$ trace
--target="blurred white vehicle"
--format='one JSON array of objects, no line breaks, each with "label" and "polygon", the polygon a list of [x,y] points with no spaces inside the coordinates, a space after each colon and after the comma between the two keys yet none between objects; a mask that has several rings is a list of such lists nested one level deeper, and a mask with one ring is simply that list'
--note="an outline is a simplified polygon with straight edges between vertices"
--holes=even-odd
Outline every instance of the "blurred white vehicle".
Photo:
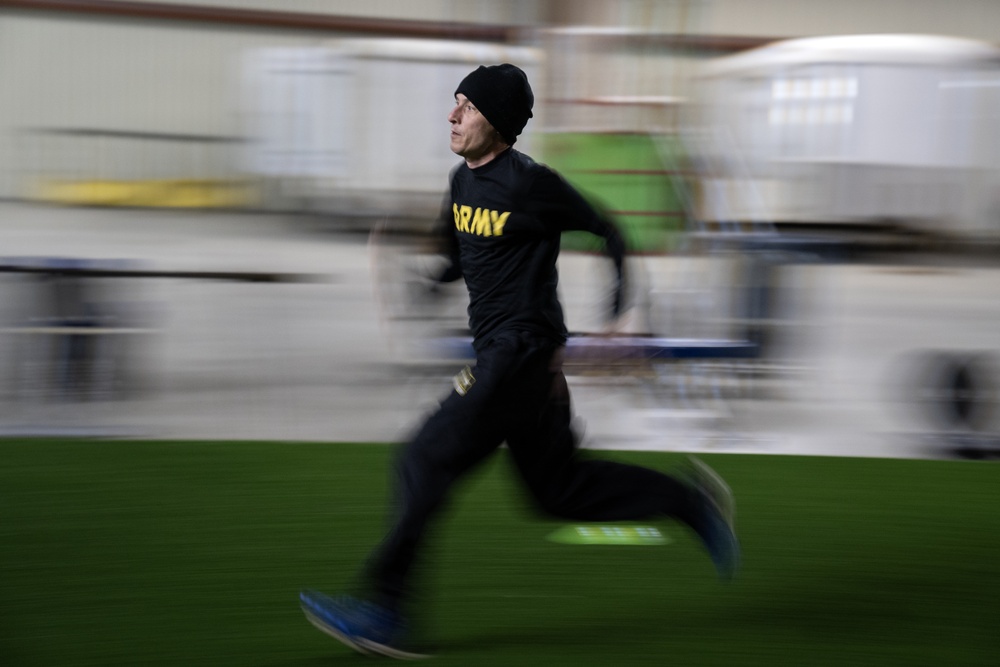
[{"label": "blurred white vehicle", "polygon": [[857,35],[787,40],[705,63],[695,80],[697,104],[691,108],[693,124],[701,129],[692,148],[707,170],[699,203],[702,219],[725,221],[769,220],[778,224],[886,226],[968,239],[1000,238],[1000,49],[984,42],[945,37],[913,35]]},{"label": "blurred white vehicle", "polygon": [[[534,79],[540,62],[539,52],[530,48],[487,43],[408,39],[336,39],[315,47],[269,48],[250,51],[244,61],[244,112],[249,140],[245,163],[246,169],[270,186],[266,197],[297,209],[367,218],[386,215],[432,220],[437,214],[450,171],[459,161],[449,148],[447,115],[453,105],[455,88],[468,73],[484,62],[510,62],[521,66]],[[531,145],[531,129],[518,141],[519,147]]]}]

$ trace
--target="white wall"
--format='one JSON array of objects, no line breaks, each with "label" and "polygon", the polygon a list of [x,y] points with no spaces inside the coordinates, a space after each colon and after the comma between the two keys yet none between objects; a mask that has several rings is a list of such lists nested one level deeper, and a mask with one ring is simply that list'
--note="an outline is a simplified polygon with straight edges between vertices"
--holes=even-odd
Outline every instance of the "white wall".
[{"label": "white wall", "polygon": [[[299,44],[309,40],[298,34],[265,35],[233,30],[196,29],[176,24],[110,23],[92,20],[75,20],[62,16],[0,16],[0,139],[5,145],[0,154],[0,196],[22,196],[39,169],[59,163],[72,171],[90,167],[96,158],[82,154],[104,150],[100,176],[121,178],[122,168],[140,177],[170,177],[163,157],[139,158],[125,149],[126,158],[119,157],[121,141],[95,150],[95,140],[52,139],[41,141],[35,131],[72,128],[159,133],[233,136],[241,134],[237,100],[239,59],[245,49],[261,44]],[[185,148],[174,146],[167,161],[203,160],[205,156],[183,155]]]},{"label": "white wall", "polygon": [[[331,35],[212,24],[143,21],[59,13],[0,11],[0,188],[0,197],[22,196],[39,167],[54,160],[74,171],[82,161],[95,159],[91,141],[56,141],[40,146],[25,129],[79,127],[145,132],[236,136],[243,131],[237,94],[239,62],[247,48],[316,45]],[[1000,42],[1000,3],[995,0],[658,0],[266,0],[170,0],[182,4],[418,20],[537,26],[549,18],[608,27],[627,27],[663,32],[776,37],[859,32],[926,32],[974,37]],[[675,74],[655,70],[640,81],[633,81],[635,69],[615,58],[615,66],[582,68],[574,82],[577,91],[591,95],[648,95],[665,80],[677,82]],[[164,175],[189,160],[203,160],[203,156],[189,156],[184,149],[153,151],[154,158],[126,157],[124,169],[155,171],[149,177]],[[124,167],[111,165],[109,175]]]},{"label": "white wall", "polygon": [[[219,143],[205,148],[189,142],[170,145],[166,142],[50,136],[42,141],[35,131],[74,128],[187,135],[240,136],[245,130],[239,99],[241,62],[245,53],[254,48],[322,45],[331,34],[169,21],[158,22],[57,13],[0,11],[0,156],[0,198],[29,196],[38,180],[61,177],[103,179],[137,178],[222,177],[220,161],[239,166],[227,154],[233,150]],[[509,2],[432,0],[336,0],[175,0],[174,4],[194,4],[241,9],[260,9],[409,20],[475,22],[506,24],[535,21],[535,3],[518,0]]]}]

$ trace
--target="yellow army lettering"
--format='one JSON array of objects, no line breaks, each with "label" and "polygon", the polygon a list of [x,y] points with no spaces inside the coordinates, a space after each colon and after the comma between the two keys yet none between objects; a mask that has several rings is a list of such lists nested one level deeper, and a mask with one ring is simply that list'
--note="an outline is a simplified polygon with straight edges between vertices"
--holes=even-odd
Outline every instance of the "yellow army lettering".
[{"label": "yellow army lettering", "polygon": [[493,236],[501,236],[510,213],[480,208],[473,209],[467,205],[453,204],[453,212],[456,229],[462,232],[486,237]]}]

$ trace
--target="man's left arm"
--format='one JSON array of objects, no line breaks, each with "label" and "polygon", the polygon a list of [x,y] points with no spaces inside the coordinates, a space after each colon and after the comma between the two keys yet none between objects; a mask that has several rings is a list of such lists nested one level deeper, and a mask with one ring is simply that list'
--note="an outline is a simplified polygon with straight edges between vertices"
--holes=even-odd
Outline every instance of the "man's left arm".
[{"label": "man's left arm", "polygon": [[600,210],[587,200],[561,176],[549,169],[545,169],[534,181],[530,198],[533,202],[539,202],[537,214],[542,218],[553,221],[561,231],[586,231],[603,239],[605,254],[613,261],[615,269],[615,279],[613,287],[612,319],[617,319],[624,309],[626,286],[625,256],[626,248],[625,240],[609,214]]}]

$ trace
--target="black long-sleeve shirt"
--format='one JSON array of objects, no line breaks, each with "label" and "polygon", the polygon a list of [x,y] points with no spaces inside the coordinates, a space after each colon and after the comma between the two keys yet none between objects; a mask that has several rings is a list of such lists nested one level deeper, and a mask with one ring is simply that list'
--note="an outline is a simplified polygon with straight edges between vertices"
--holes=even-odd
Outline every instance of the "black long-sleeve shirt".
[{"label": "black long-sleeve shirt", "polygon": [[566,341],[567,331],[557,293],[558,275],[556,267],[562,232],[573,230],[587,231],[603,238],[607,254],[613,259],[617,272],[614,315],[621,309],[624,280],[624,241],[615,226],[598,212],[556,172],[511,148],[481,167],[473,169],[463,163],[452,172],[450,192],[441,215],[452,261],[439,280],[447,282],[464,276],[470,296],[469,321],[477,349],[501,330],[515,329],[542,335],[560,343]]}]

